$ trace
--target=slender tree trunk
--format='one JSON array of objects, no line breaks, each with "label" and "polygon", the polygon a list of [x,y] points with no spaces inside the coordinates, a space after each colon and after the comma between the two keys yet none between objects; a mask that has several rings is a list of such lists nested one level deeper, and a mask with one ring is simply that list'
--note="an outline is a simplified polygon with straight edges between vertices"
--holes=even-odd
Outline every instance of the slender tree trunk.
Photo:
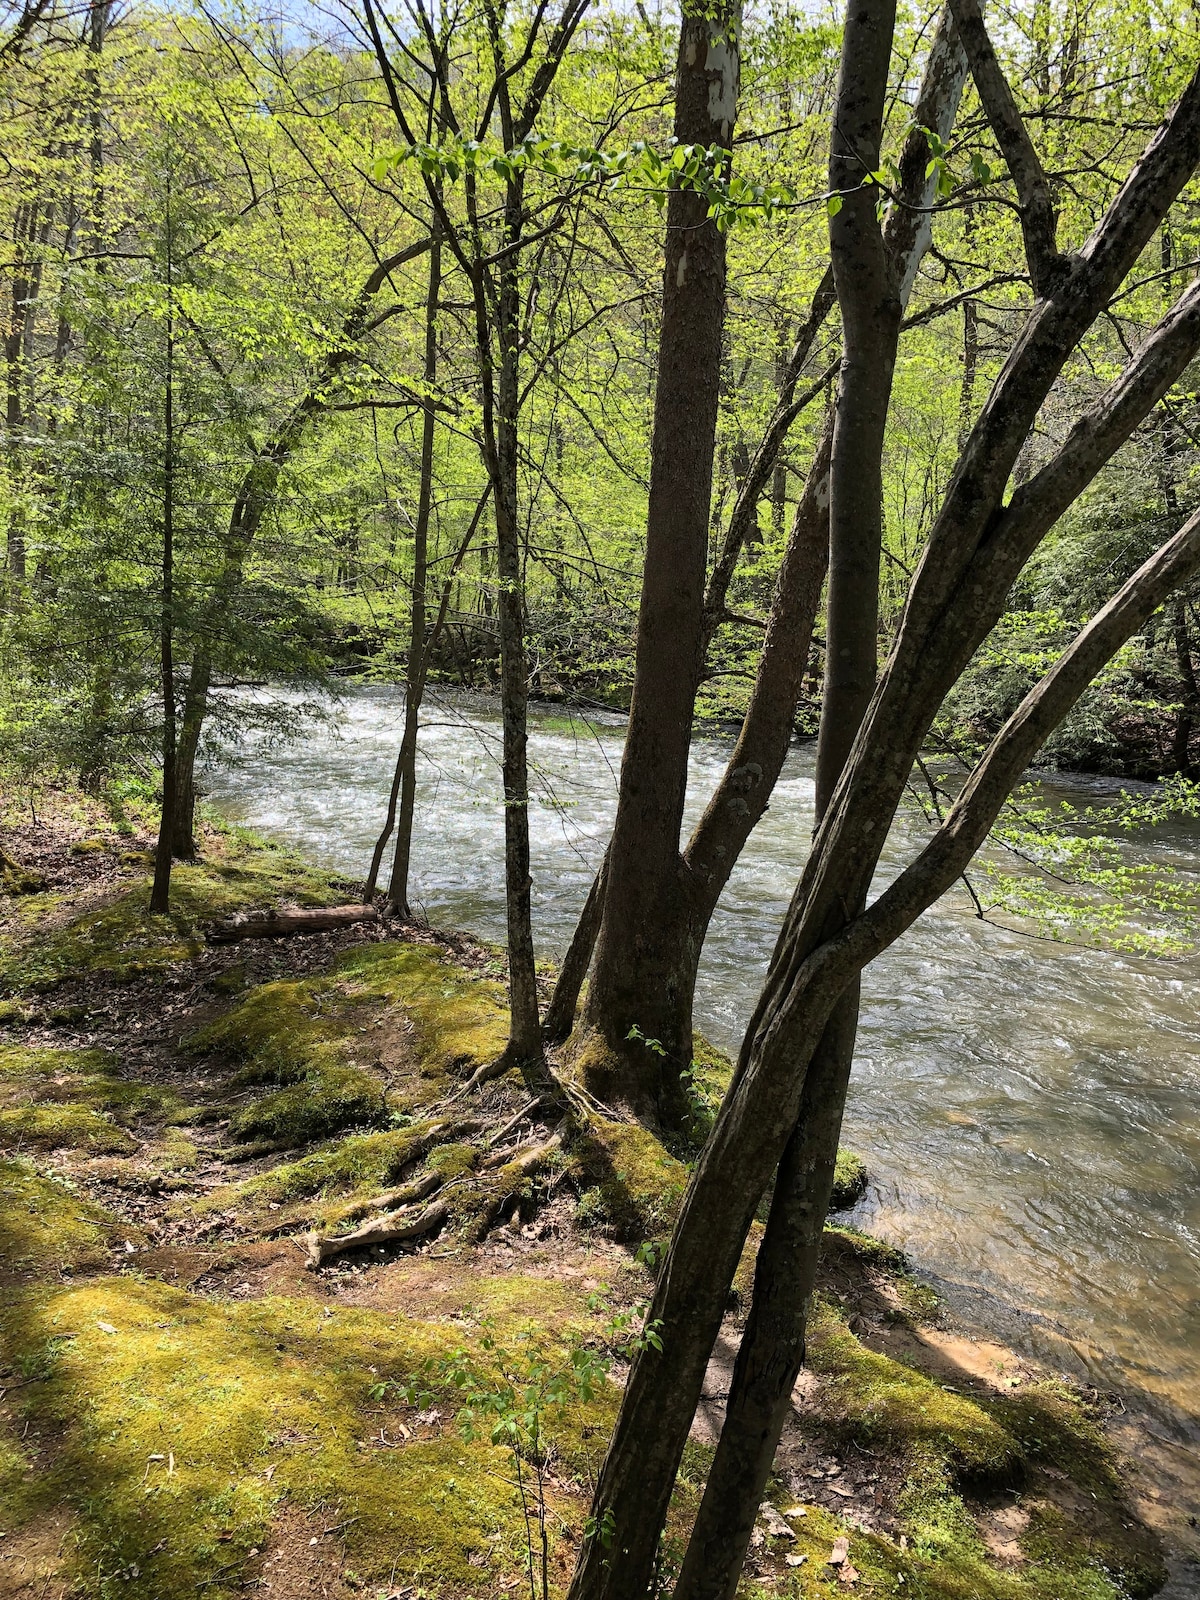
[{"label": "slender tree trunk", "polygon": [[722,1432],[673,1600],[728,1600],[735,1594],[762,1497],[805,1354],[807,1317],[816,1275],[825,1220],[834,1183],[838,1143],[857,1023],[859,986],[856,980],[841,998],[807,1069],[796,1129],[780,1160],[767,1226],[757,1256],[752,1303],[735,1364]]},{"label": "slender tree trunk", "polygon": [[[804,1355],[807,1319],[836,1165],[838,1142],[852,1064],[859,1009],[859,984],[856,979],[837,1001],[807,1069],[797,1123],[779,1166],[771,1210],[756,1264],[752,1309],[739,1349],[723,1427],[675,1600],[733,1600],[761,1495],[765,1487]],[[836,571],[839,548],[847,548],[853,572],[874,566],[870,596],[859,581],[831,585],[828,607],[829,657],[839,642],[842,661],[855,660],[874,685],[879,561],[883,530],[880,497],[862,500],[864,450],[880,463],[902,308],[929,235],[880,237],[879,274],[899,287],[896,308],[879,317],[879,280],[842,272],[848,256],[855,270],[863,265],[862,232],[871,222],[863,215],[842,235],[831,225],[831,247],[843,316],[846,352],[833,448],[830,530],[831,565]],[[818,828],[842,772],[871,694],[848,692],[855,675],[827,673],[816,778]],[[949,137],[967,64],[943,14],[916,122]],[[854,51],[875,81],[856,138],[878,149],[893,16],[880,19],[888,42],[856,39],[857,27],[848,23],[844,60]],[[854,110],[839,99],[831,161],[831,189],[848,182],[852,173],[839,162],[838,130],[854,132]],[[855,364],[862,415],[855,430],[841,429],[849,364]],[[855,302],[875,313],[864,330]],[[861,900],[843,909],[860,911]]]},{"label": "slender tree trunk", "polygon": [[963,365],[960,395],[958,433],[958,448],[961,449],[969,435],[973,417],[974,392],[978,362],[978,311],[975,301],[968,299],[963,306]]},{"label": "slender tree trunk", "polygon": [[[746,718],[731,759],[684,852],[681,871],[688,891],[654,927],[660,965],[678,975],[672,990],[657,989],[659,1006],[674,1008],[657,1037],[690,1037],[693,996],[700,954],[716,904],[748,838],[766,810],[790,745],[796,706],[801,694],[829,550],[829,473],[836,410],[830,413],[796,510],[770,610],[763,651]],[[778,408],[760,446],[709,581],[706,610],[709,640],[724,614],[724,598],[744,536],[744,524],[766,481],[796,404],[795,392],[803,366],[831,304],[834,277],[830,271],[820,286],[791,356]],[[924,134],[910,134],[900,161],[906,202],[890,211],[883,234],[900,310],[906,305],[930,240],[929,207],[933,195]],[[948,139],[967,72],[965,58],[948,13],[943,13],[930,49],[917,109],[917,122]],[[560,1027],[576,997],[555,992],[554,1009]],[[579,966],[575,943],[589,935],[595,919],[577,931],[570,971],[565,967],[561,985]],[[872,681],[875,666],[871,617],[866,626]],[[869,566],[871,534],[849,521],[865,547]],[[646,1011],[657,973],[648,969]],[[881,510],[877,499],[874,520],[878,541]],[[878,576],[878,544],[873,565]]]},{"label": "slender tree trunk", "polygon": [[[543,1059],[532,926],[532,883],[529,834],[528,697],[520,529],[518,513],[518,350],[520,301],[514,256],[501,270],[499,305],[500,364],[496,389],[496,480],[493,493],[496,530],[503,743],[502,770],[505,822],[505,864],[510,1000],[510,1052],[520,1061],[539,1065]],[[516,196],[510,204],[509,238],[519,237],[521,200]]]},{"label": "slender tree trunk", "polygon": [[566,1040],[571,1032],[580,993],[587,976],[602,916],[607,875],[607,855],[593,881],[566,954],[559,970],[552,996],[543,1021],[543,1035],[548,1044],[557,1044]]},{"label": "slender tree trunk", "polygon": [[[787,705],[790,681],[805,669],[827,561],[828,535],[828,469],[832,432],[829,417],[796,510],[770,608],[762,658],[742,733],[722,780],[684,857],[693,897],[670,924],[660,922],[657,936],[663,950],[674,941],[667,964],[685,976],[674,993],[682,1000],[695,990],[695,973],[709,918],[747,837],[765,809],[790,741],[797,694]],[[778,404],[755,452],[707,582],[704,604],[704,646],[706,651],[724,618],[729,584],[789,427],[805,404],[820,392],[822,382],[797,399],[796,388],[816,338],[833,305],[832,273],[825,272],[782,375]],[[549,1038],[566,1038],[573,1025],[576,1007],[603,919],[603,886],[594,883],[555,987],[546,1023],[554,1022]],[[665,1031],[691,1041],[689,999]]]},{"label": "slender tree trunk", "polygon": [[428,278],[423,376],[429,401],[423,413],[418,506],[414,532],[414,544],[410,639],[405,682],[405,722],[398,761],[400,784],[397,835],[388,894],[388,909],[407,920],[411,917],[408,895],[416,789],[417,739],[426,672],[427,638],[427,580],[428,542],[431,516],[436,419],[432,404],[432,392],[437,376],[437,314],[441,288],[441,244],[435,217]]},{"label": "slender tree trunk", "polygon": [[174,619],[175,571],[174,526],[176,448],[174,417],[174,320],[172,296],[172,248],[169,187],[167,197],[167,311],[165,345],[165,376],[163,422],[163,469],[160,655],[163,710],[162,777],[162,808],[150,905],[152,914],[168,914],[175,824],[176,774],[176,715],[174,673]]},{"label": "slender tree trunk", "polygon": [[[604,1047],[588,1053],[590,1084],[602,1098],[623,1100],[650,1120],[674,1125],[683,1110],[678,1075],[692,1057],[689,973],[680,971],[664,927],[686,924],[689,887],[679,851],[694,703],[705,649],[705,577],[725,301],[726,237],[707,216],[707,201],[689,189],[674,187],[668,201],[659,369],[655,401],[645,563],[637,639],[635,684],[622,767],[601,926],[583,1022]],[[684,7],[677,66],[675,136],[682,143],[730,147],[738,89],[740,11],[732,4],[708,10],[689,4]],[[665,1056],[629,1041],[634,1028],[663,1045]]]},{"label": "slender tree trunk", "polygon": [[185,691],[181,738],[176,767],[176,813],[174,853],[187,859],[194,855],[195,764],[207,715],[220,639],[229,608],[236,602],[252,547],[277,492],[280,475],[305,436],[310,423],[326,413],[340,372],[357,358],[359,342],[369,330],[371,307],[392,272],[429,248],[431,240],[422,240],[383,259],[367,277],[341,327],[342,344],[329,351],[302,398],[284,419],[265,448],[256,451],[240,482],[230,514],[221,566],[199,622]]}]

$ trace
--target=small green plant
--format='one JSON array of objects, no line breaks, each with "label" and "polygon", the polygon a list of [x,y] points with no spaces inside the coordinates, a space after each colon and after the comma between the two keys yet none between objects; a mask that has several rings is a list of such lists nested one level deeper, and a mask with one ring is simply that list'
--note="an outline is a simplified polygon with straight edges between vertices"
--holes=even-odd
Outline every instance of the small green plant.
[{"label": "small green plant", "polygon": [[643,1043],[653,1053],[664,1059],[669,1052],[660,1040],[646,1036],[635,1022],[630,1028],[626,1037],[629,1040]]},{"label": "small green plant", "polygon": [[[690,1113],[698,1129],[706,1133],[711,1127],[716,1113],[716,1102],[709,1092],[704,1081],[702,1064],[694,1059],[679,1074],[680,1084],[687,1099]],[[637,1024],[633,1024],[626,1035],[626,1039],[644,1044],[648,1050],[661,1058],[666,1058],[669,1052],[661,1040],[647,1036]]]},{"label": "small green plant", "polygon": [[546,1437],[547,1418],[564,1413],[572,1404],[589,1402],[604,1385],[612,1359],[575,1339],[565,1348],[553,1346],[531,1328],[521,1332],[509,1343],[502,1343],[493,1320],[482,1320],[476,1348],[462,1347],[424,1364],[417,1379],[402,1386],[389,1379],[371,1387],[372,1398],[382,1399],[390,1392],[399,1393],[410,1407],[425,1407],[449,1386],[461,1401],[456,1421],[467,1442],[484,1439],[509,1451],[514,1475],[508,1481],[517,1494],[524,1520],[530,1600],[549,1600],[550,1527],[547,1494],[554,1452]]}]

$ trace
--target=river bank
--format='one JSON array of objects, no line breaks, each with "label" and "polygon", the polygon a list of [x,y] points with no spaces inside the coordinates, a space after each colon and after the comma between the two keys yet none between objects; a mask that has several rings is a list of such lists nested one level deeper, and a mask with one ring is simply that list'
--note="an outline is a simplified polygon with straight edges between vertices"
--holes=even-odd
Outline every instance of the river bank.
[{"label": "river bank", "polygon": [[[978,920],[966,892],[954,890],[868,970],[846,1126],[847,1142],[871,1152],[872,1182],[853,1220],[908,1252],[964,1316],[1005,1340],[1026,1338],[1032,1355],[1101,1389],[1136,1390],[1182,1458],[1200,1449],[1200,1173],[1200,1016],[1195,1006],[1200,960],[1160,960],[1041,939]],[[274,748],[253,743],[205,779],[220,811],[350,877],[364,872],[383,812],[403,714],[403,697],[388,688],[354,689],[299,741]],[[502,813],[495,757],[499,730],[493,701],[458,695],[430,703],[421,737],[414,892],[430,921],[500,942],[504,936]],[[561,957],[611,829],[624,729],[617,719],[582,722],[536,714],[530,724],[534,929],[540,957]],[[697,994],[697,1023],[718,1047],[736,1053],[812,833],[811,752],[795,749],[722,899],[705,945]],[[1129,865],[1195,875],[1200,868],[1200,827],[1179,823],[1121,844]],[[727,758],[728,744],[697,738],[692,751],[688,817],[698,814]],[[903,810],[889,839],[877,888],[920,846],[926,825],[915,807]],[[1100,803],[1108,790],[1093,782],[1046,790],[1046,800]]]},{"label": "river bank", "polygon": [[[651,1282],[645,1247],[664,1236],[687,1172],[640,1129],[598,1124],[581,1145],[557,1146],[520,1116],[521,1087],[503,1079],[463,1106],[460,1084],[504,1035],[503,993],[495,950],[467,938],[384,940],[367,928],[217,949],[202,940],[205,919],[286,899],[313,904],[341,899],[348,888],[283,852],[212,834],[201,865],[180,868],[172,919],[148,919],[146,836],[120,832],[73,799],[55,816],[5,834],[5,847],[48,886],[3,902],[3,1258],[7,1380],[0,1553],[6,1593],[146,1596],[261,1586],[279,1595],[499,1594],[523,1582],[524,1521],[494,1447],[460,1436],[445,1359],[487,1329],[506,1348],[527,1328],[552,1362],[578,1342],[612,1367],[600,1392],[549,1414],[554,1581],[565,1579],[622,1372],[622,1350]],[[1101,1433],[1111,1404],[1050,1379],[1026,1358],[965,1336],[890,1250],[844,1229],[830,1234],[817,1335],[747,1576],[748,1591],[817,1597],[846,1586],[828,1557],[845,1536],[860,1594],[1099,1600],[1152,1592],[1161,1578],[1154,1515]],[[310,1234],[335,1239],[402,1204],[396,1184],[445,1215],[414,1237],[348,1251],[312,1272]],[[694,1507],[743,1305],[735,1305],[712,1371],[672,1523],[678,1540]]]}]

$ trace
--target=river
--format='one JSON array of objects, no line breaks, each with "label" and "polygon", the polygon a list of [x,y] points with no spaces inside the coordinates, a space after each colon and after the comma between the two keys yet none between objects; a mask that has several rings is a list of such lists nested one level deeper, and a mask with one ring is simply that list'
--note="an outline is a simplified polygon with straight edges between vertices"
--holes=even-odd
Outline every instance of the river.
[{"label": "river", "polygon": [[[1168,1479],[1194,1468],[1200,1421],[1200,959],[1155,960],[1054,943],[978,921],[966,893],[955,889],[868,970],[844,1142],[865,1155],[872,1183],[850,1220],[905,1249],[960,1312],[1063,1371],[1137,1397],[1152,1414]],[[223,812],[352,876],[362,876],[379,826],[402,722],[403,694],[392,688],[354,688],[330,717],[287,744],[249,744],[235,763],[210,770],[206,786]],[[504,925],[497,707],[482,698],[452,693],[429,705],[422,739],[413,888],[430,922],[502,941]],[[605,844],[613,813],[624,728],[617,717],[586,722],[535,710],[530,741],[536,796],[531,815],[535,929],[541,955],[560,956]],[[812,755],[797,747],[722,900],[705,949],[697,999],[697,1022],[714,1042],[735,1052],[809,843],[813,812]],[[1177,825],[1129,846],[1131,853],[1200,869],[1200,824]],[[688,807],[698,809],[725,763],[729,742],[705,738],[694,743]],[[881,879],[911,855],[922,825],[915,814],[902,816],[889,839]],[[1112,785],[1080,781],[1086,799],[1112,791]]]}]

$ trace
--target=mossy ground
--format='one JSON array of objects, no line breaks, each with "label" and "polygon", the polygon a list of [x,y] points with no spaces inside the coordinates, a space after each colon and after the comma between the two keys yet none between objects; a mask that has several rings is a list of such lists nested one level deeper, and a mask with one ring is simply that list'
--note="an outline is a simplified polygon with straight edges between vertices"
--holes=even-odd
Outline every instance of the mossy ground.
[{"label": "mossy ground", "polygon": [[[534,1347],[561,1364],[572,1341],[609,1346],[614,1312],[627,1313],[651,1286],[631,1247],[667,1235],[687,1181],[687,1164],[641,1127],[603,1120],[531,1173],[518,1160],[536,1130],[518,1124],[493,1162],[486,1141],[521,1109],[526,1092],[512,1076],[464,1099],[462,1083],[504,1045],[507,1015],[491,952],[461,943],[377,941],[365,931],[216,953],[199,936],[205,919],[281,898],[335,898],[337,887],[241,840],[212,839],[210,859],[179,874],[178,914],[164,922],[145,915],[145,861],[105,836],[72,859],[86,886],[57,886],[9,908],[0,966],[10,998],[0,1059],[0,1327],[5,1343],[0,1379],[0,1584],[16,1595],[143,1600],[271,1583],[276,1594],[498,1596],[521,1583],[525,1530],[508,1454],[459,1432],[443,1363],[458,1350],[482,1356],[485,1325],[515,1359]],[[849,1232],[831,1232],[803,1399],[788,1426],[770,1493],[783,1511],[804,1503],[794,1542],[759,1538],[743,1588],[811,1598],[845,1591],[828,1558],[834,1537],[848,1535],[858,1594],[948,1600],[1110,1600],[1151,1591],[1157,1553],[1122,1505],[1120,1476],[1095,1422],[1065,1390],[947,1376],[913,1332],[932,1299],[888,1249]],[[564,1586],[618,1397],[614,1384],[548,1418],[553,1583]],[[352,1256],[313,1275],[292,1240],[298,1232],[351,1226],[381,1191],[425,1175],[449,1201],[447,1222],[435,1240]],[[688,1448],[672,1513],[668,1561],[698,1502],[710,1449],[699,1437]],[[697,1094],[719,1097],[729,1065],[705,1046],[698,1050]],[[425,1387],[410,1405],[395,1385]],[[845,1161],[848,1192],[862,1179]]]}]

